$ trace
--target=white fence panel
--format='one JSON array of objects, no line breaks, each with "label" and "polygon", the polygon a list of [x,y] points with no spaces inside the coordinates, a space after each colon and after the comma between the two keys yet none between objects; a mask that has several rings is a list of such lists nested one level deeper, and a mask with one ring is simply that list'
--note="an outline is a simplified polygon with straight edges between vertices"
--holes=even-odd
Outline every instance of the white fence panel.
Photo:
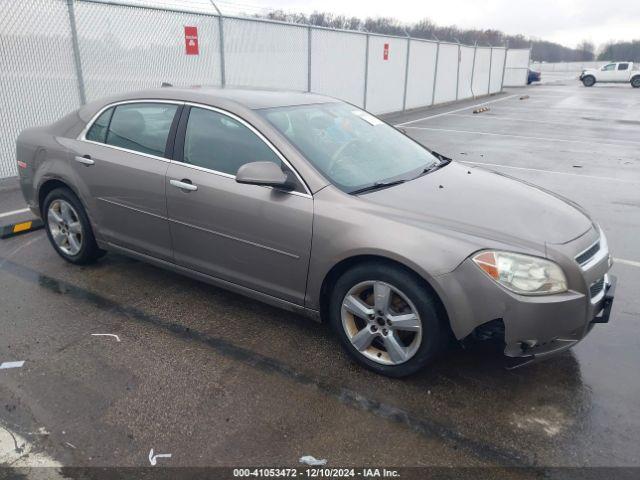
[{"label": "white fence panel", "polygon": [[473,92],[474,96],[485,95],[489,93],[489,81],[491,58],[491,48],[478,47],[476,51],[475,65],[473,83]]},{"label": "white fence panel", "polygon": [[[504,79],[507,85],[526,82],[528,50],[512,50],[507,54],[504,48],[474,47],[358,32],[337,31],[256,19],[229,17],[220,18],[212,14],[121,4],[119,0],[101,2],[73,0],[0,0],[0,178],[16,175],[15,139],[19,131],[27,127],[49,123],[79,106],[83,98],[89,101],[115,93],[159,86],[163,81],[178,85],[219,85],[311,91],[339,98],[379,114],[417,108],[501,91]],[[578,71],[604,62],[572,62],[538,65],[541,71]],[[198,52],[187,52],[185,27],[196,27],[198,36]],[[74,43],[74,27],[78,39]]]},{"label": "white fence panel", "polygon": [[403,110],[404,86],[407,40],[404,39],[370,35],[369,40],[368,74],[367,87],[367,97],[366,108],[373,113],[379,114]]},{"label": "white fence panel", "polygon": [[19,2],[2,2],[0,9],[0,178],[17,175],[15,152],[15,140],[20,131],[26,128],[45,124],[56,120],[79,106],[78,83],[74,64],[71,35],[67,5],[63,1],[37,0],[23,0]]},{"label": "white fence panel", "polygon": [[456,89],[458,65],[458,46],[454,44],[441,43],[438,56],[436,86],[434,98],[434,104],[442,103],[456,100]]},{"label": "white fence panel", "polygon": [[229,18],[225,18],[223,24],[226,86],[241,86],[306,91],[308,87],[308,31],[306,27]]},{"label": "white fence panel", "polygon": [[504,48],[492,48],[491,63],[490,88],[489,93],[496,93],[501,91],[502,87],[502,82],[504,66],[506,51]]},{"label": "white fence panel", "polygon": [[361,34],[315,29],[312,31],[311,48],[311,91],[335,97],[363,107],[364,95],[364,83],[366,63],[366,36]]},{"label": "white fence panel", "polygon": [[410,109],[428,106],[433,103],[433,89],[437,43],[412,40],[410,49],[406,101],[406,108]]},{"label": "white fence panel", "polygon": [[[157,87],[163,82],[179,85],[220,85],[220,62],[218,21],[216,17],[127,6],[101,4],[85,2],[75,2],[78,37],[87,101],[122,92]],[[198,36],[198,55],[186,55],[185,26],[196,27]]]},{"label": "white fence panel", "polygon": [[472,47],[460,46],[460,62],[458,78],[458,99],[470,98],[473,96],[471,88],[471,84],[473,72],[474,53],[475,49]]},{"label": "white fence panel", "polygon": [[530,54],[530,49],[509,49],[507,53],[504,80],[503,86],[524,86],[527,82]]}]

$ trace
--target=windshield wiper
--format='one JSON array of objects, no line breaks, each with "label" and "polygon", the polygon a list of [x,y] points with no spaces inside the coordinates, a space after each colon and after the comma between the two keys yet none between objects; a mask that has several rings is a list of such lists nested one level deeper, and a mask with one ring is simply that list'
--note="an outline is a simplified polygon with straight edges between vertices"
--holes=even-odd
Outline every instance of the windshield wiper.
[{"label": "windshield wiper", "polygon": [[451,163],[451,159],[450,159],[443,157],[439,157],[440,163],[426,167],[422,170],[422,172],[417,176],[421,176],[430,173],[443,167]]},{"label": "windshield wiper", "polygon": [[399,180],[389,181],[378,181],[371,185],[349,192],[349,193],[353,195],[385,188],[406,182],[403,178]]}]

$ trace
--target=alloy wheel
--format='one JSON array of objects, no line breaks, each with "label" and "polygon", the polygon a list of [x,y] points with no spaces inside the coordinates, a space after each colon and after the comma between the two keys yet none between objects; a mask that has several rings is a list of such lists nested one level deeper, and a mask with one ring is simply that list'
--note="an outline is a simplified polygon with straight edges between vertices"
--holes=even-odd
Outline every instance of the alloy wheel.
[{"label": "alloy wheel", "polygon": [[398,365],[406,362],[414,356],[421,344],[423,333],[422,323],[417,309],[405,294],[399,289],[390,284],[380,281],[366,281],[357,284],[348,291],[343,300],[341,310],[342,325],[349,341],[363,356],[375,362],[385,365]]},{"label": "alloy wheel", "polygon": [[54,241],[60,250],[64,253],[70,256],[75,256],[80,252],[83,242],[83,231],[79,216],[73,206],[68,202],[62,199],[56,199],[49,205],[47,217],[48,226]]}]

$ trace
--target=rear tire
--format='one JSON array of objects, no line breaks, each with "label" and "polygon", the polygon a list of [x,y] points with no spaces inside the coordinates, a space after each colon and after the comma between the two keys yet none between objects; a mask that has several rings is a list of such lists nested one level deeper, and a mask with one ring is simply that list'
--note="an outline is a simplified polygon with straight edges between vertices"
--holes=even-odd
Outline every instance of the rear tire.
[{"label": "rear tire", "polygon": [[635,88],[640,88],[640,75],[636,75],[638,76],[633,77],[630,82],[632,87]]},{"label": "rear tire", "polygon": [[331,292],[329,308],[329,320],[345,350],[357,362],[376,373],[391,377],[404,377],[415,373],[423,368],[441,352],[448,344],[446,316],[436,295],[424,281],[412,272],[387,262],[372,262],[356,266],[340,276]]},{"label": "rear tire", "polygon": [[585,87],[592,87],[596,82],[596,80],[594,76],[588,75],[589,76],[585,76],[582,80],[582,82]]},{"label": "rear tire", "polygon": [[42,210],[44,224],[49,240],[56,251],[63,259],[73,264],[82,265],[92,263],[107,253],[98,247],[87,215],[77,196],[70,190],[66,188],[56,188],[45,197]]}]

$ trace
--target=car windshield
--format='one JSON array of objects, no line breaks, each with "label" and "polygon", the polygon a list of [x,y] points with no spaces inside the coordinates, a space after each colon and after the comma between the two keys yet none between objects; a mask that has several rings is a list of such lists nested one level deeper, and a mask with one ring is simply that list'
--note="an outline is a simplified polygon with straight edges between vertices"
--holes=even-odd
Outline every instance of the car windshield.
[{"label": "car windshield", "polygon": [[364,111],[350,105],[337,103],[330,103],[281,107],[260,110],[262,114],[324,175],[337,187],[349,193],[394,182],[413,179],[441,162],[427,150],[392,127]]}]

